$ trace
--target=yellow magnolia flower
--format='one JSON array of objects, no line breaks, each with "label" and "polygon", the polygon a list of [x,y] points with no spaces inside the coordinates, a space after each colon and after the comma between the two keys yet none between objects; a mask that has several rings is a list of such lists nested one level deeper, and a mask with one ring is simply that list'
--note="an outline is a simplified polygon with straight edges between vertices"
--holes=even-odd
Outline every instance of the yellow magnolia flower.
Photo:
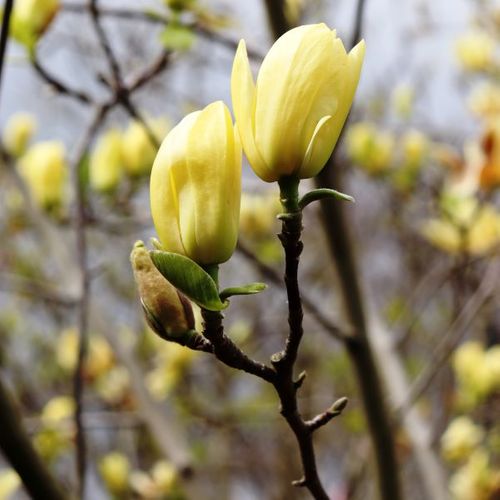
[{"label": "yellow magnolia flower", "polygon": [[122,135],[120,131],[116,129],[110,129],[100,137],[91,155],[89,165],[89,178],[90,186],[95,190],[101,192],[111,192],[116,188],[120,180],[123,169],[122,144]]},{"label": "yellow magnolia flower", "polygon": [[65,182],[67,178],[68,169],[65,157],[65,152],[64,145],[59,141],[47,141],[38,143],[29,148],[27,152],[20,158],[19,163],[20,172],[29,189],[34,201],[43,208],[48,209],[62,205],[65,197]]},{"label": "yellow magnolia flower", "polygon": [[15,0],[10,27],[10,34],[15,40],[24,45],[29,49],[32,49],[38,39],[46,30],[59,9],[59,0]]},{"label": "yellow magnolia flower", "polygon": [[461,416],[453,420],[448,426],[441,438],[441,451],[444,458],[449,461],[457,461],[466,459],[480,443],[484,437],[484,432],[482,428],[474,424],[471,419],[465,416]]},{"label": "yellow magnolia flower", "polygon": [[109,491],[115,495],[123,493],[128,489],[128,485],[130,470],[130,464],[128,459],[124,454],[117,452],[113,452],[104,456],[99,463],[99,471],[104,482]]},{"label": "yellow magnolia flower", "polygon": [[70,418],[73,416],[75,408],[74,400],[72,398],[65,396],[59,396],[51,399],[44,407],[41,414],[41,419],[45,426],[53,426],[58,424],[62,421]]},{"label": "yellow magnolia flower", "polygon": [[392,133],[377,130],[374,124],[367,122],[360,122],[351,126],[348,131],[346,139],[347,153],[353,162],[357,164],[369,173],[374,175],[382,173],[386,171],[390,168],[395,145],[395,141]]},{"label": "yellow magnolia flower", "polygon": [[37,127],[37,123],[35,117],[29,113],[19,112],[10,117],[5,126],[3,134],[3,143],[6,150],[9,154],[15,157],[21,156],[25,151],[29,142],[36,131]]},{"label": "yellow magnolia flower", "polygon": [[456,45],[456,54],[459,61],[466,70],[473,71],[479,71],[488,69],[493,65],[495,46],[495,40],[487,32],[475,30],[468,33],[458,39]]},{"label": "yellow magnolia flower", "polygon": [[[122,141],[122,157],[125,169],[128,174],[133,177],[149,174],[157,151],[155,144],[153,144],[142,123],[134,120],[130,124],[123,134]],[[169,122],[164,118],[147,119],[148,124],[159,143],[164,138],[170,128]]]},{"label": "yellow magnolia flower", "polygon": [[191,305],[188,299],[183,295],[168,281],[162,275],[154,265],[147,250],[141,240],[135,243],[130,257],[135,279],[139,292],[146,319],[149,325],[158,335],[167,340],[173,337],[180,336],[194,328],[194,318]]},{"label": "yellow magnolia flower", "polygon": [[324,23],[294,28],[277,40],[263,61],[255,84],[252,76],[244,40],[240,42],[234,60],[231,81],[233,108],[244,151],[255,173],[264,181],[273,182],[284,176],[294,175],[300,178],[310,178],[321,170],[334,148],[350,108],[358,82],[365,49],[363,41],[347,54],[341,40]]},{"label": "yellow magnolia flower", "polygon": [[167,136],[163,142],[153,165],[150,188],[152,217],[161,242],[165,250],[185,255],[197,262],[205,265],[222,263],[229,259],[235,248],[238,230],[241,186],[241,147],[235,133],[229,111],[220,100],[201,110],[187,115]]},{"label": "yellow magnolia flower", "polygon": [[420,167],[425,158],[429,148],[429,143],[427,137],[421,132],[417,130],[409,130],[401,138],[402,145],[403,163],[406,167],[412,168],[416,168]]}]

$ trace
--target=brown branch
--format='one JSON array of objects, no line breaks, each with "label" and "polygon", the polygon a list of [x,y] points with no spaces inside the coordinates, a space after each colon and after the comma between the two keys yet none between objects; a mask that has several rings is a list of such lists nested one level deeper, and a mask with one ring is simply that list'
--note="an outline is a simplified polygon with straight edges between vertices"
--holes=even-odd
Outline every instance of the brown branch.
[{"label": "brown branch", "polygon": [[22,418],[12,398],[0,378],[0,448],[4,455],[21,478],[27,491],[34,500],[63,500],[67,498],[52,476],[33,446],[22,424]]},{"label": "brown branch", "polygon": [[84,133],[80,142],[77,146],[72,170],[73,176],[73,183],[76,196],[76,216],[75,220],[76,248],[80,278],[81,295],[78,304],[78,356],[73,381],[73,391],[75,402],[76,450],[76,462],[79,498],[84,498],[87,460],[86,451],[86,442],[82,418],[83,406],[84,378],[84,366],[88,350],[88,317],[90,285],[90,277],[87,262],[88,256],[86,230],[86,206],[85,189],[81,176],[82,161],[87,152],[91,142],[107,113],[109,106],[99,106],[95,110],[90,124]]},{"label": "brown branch", "polygon": [[32,66],[38,75],[50,86],[59,93],[72,98],[84,104],[91,104],[94,99],[84,92],[74,89],[60,81],[60,80],[43,67],[35,54],[34,54],[31,61],[32,62]]},{"label": "brown branch", "polygon": [[275,371],[268,366],[257,362],[251,359],[245,354],[225,335],[222,323],[223,315],[219,312],[214,312],[203,309],[201,310],[204,323],[204,327],[203,334],[211,343],[213,347],[213,352],[216,357],[225,364],[230,367],[241,370],[258,377],[273,384],[276,377]]},{"label": "brown branch", "polygon": [[4,6],[3,11],[3,15],[1,24],[0,41],[0,85],[2,81],[3,70],[5,61],[5,56],[8,39],[10,23],[13,4],[13,0],[6,0]]}]

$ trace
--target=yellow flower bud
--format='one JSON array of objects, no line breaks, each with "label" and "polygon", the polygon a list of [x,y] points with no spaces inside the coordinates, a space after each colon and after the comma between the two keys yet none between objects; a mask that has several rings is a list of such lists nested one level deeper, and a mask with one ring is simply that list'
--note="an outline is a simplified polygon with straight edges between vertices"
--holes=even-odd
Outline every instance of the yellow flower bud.
[{"label": "yellow flower bud", "polygon": [[402,143],[403,165],[409,168],[419,168],[424,160],[428,151],[429,145],[427,137],[421,132],[417,130],[410,130],[405,133],[401,139]]},{"label": "yellow flower bud", "polygon": [[473,113],[482,118],[490,119],[500,115],[500,85],[488,82],[476,87],[471,94],[468,103],[469,107]]},{"label": "yellow flower bud", "polygon": [[122,150],[122,136],[120,131],[116,129],[110,129],[100,137],[94,149],[90,158],[89,169],[89,179],[90,185],[95,191],[104,192],[110,192],[115,190],[120,180],[123,169]]},{"label": "yellow flower bud", "polygon": [[484,435],[482,428],[474,424],[471,419],[465,416],[461,416],[453,420],[448,426],[441,438],[441,450],[444,458],[449,461],[457,461],[466,459],[470,455],[483,439]]},{"label": "yellow flower bud", "polygon": [[495,47],[495,40],[487,32],[475,30],[468,33],[459,38],[456,44],[456,54],[459,61],[465,70],[474,71],[479,71],[488,69],[493,63]]},{"label": "yellow flower bud", "polygon": [[29,113],[22,112],[14,114],[7,122],[3,134],[3,143],[6,150],[9,154],[15,157],[21,156],[25,151],[29,142],[36,131],[37,127],[36,119]]},{"label": "yellow flower bud", "polygon": [[165,279],[155,267],[143,242],[137,241],[130,256],[135,279],[139,292],[146,319],[153,330],[164,339],[171,340],[182,336],[194,328],[194,318],[191,305],[187,298]]},{"label": "yellow flower bud", "polygon": [[[157,148],[152,142],[143,124],[134,120],[129,125],[123,134],[122,141],[122,157],[125,169],[128,174],[133,177],[138,177],[149,173],[157,152]],[[159,144],[170,128],[169,122],[163,118],[148,119],[147,122]]]},{"label": "yellow flower bud", "polygon": [[258,239],[266,238],[274,234],[277,230],[277,216],[280,212],[281,208],[278,197],[274,193],[258,194],[242,193],[240,216],[240,229],[243,234],[248,237]]},{"label": "yellow flower bud", "polygon": [[123,493],[128,489],[128,483],[130,471],[130,464],[128,458],[120,452],[112,452],[102,458],[99,463],[99,471],[104,482],[109,491],[113,494],[116,495]]},{"label": "yellow flower bud", "polygon": [[20,172],[35,202],[43,208],[50,209],[62,205],[65,197],[65,182],[67,178],[67,173],[68,167],[64,157],[65,153],[64,145],[58,141],[47,141],[38,143],[29,148],[25,155],[20,158],[19,163]]},{"label": "yellow flower bud", "polygon": [[11,19],[10,34],[15,40],[24,45],[29,49],[32,49],[38,39],[46,30],[59,9],[59,0],[15,0]]},{"label": "yellow flower bud", "polygon": [[199,111],[187,115],[167,136],[163,142],[153,165],[150,188],[152,217],[161,242],[165,250],[184,255],[201,264],[216,264],[224,262],[230,258],[236,245],[238,231],[241,189],[241,147],[235,133],[229,111],[222,102],[218,101]]},{"label": "yellow flower bud", "polygon": [[151,470],[151,474],[154,481],[157,486],[159,491],[163,494],[170,494],[175,486],[177,479],[177,471],[175,467],[170,463],[163,460],[156,463]]},{"label": "yellow flower bud", "polygon": [[240,43],[234,59],[231,82],[231,89],[234,112],[244,151],[255,173],[264,181],[272,182],[290,174],[304,179],[315,176],[323,167],[334,148],[350,108],[358,82],[365,49],[363,40],[348,55],[341,41],[324,23],[294,28],[277,40],[263,61],[255,84],[251,73],[244,40]]}]

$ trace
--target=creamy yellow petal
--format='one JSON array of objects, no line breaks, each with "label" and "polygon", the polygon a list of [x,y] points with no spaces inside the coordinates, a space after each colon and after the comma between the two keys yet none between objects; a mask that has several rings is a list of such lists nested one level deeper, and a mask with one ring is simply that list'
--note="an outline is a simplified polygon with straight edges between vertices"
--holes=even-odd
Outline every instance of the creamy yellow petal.
[{"label": "creamy yellow petal", "polygon": [[316,127],[308,147],[306,151],[302,165],[297,173],[300,178],[309,178],[315,176],[323,167],[331,154],[333,150],[333,144],[329,141],[321,139],[322,131],[326,131],[327,134],[331,135],[331,131],[327,129],[327,125],[333,116],[329,115],[321,118]]},{"label": "creamy yellow petal", "polygon": [[234,204],[239,198],[240,188],[238,183],[241,173],[241,155],[236,159],[234,131],[230,114],[226,106],[220,101],[208,106],[200,113],[189,134],[186,157],[190,188],[179,192],[179,217],[182,241],[191,258],[202,264],[221,263],[228,259],[234,251],[237,235],[237,224],[233,220]]},{"label": "creamy yellow petal", "polygon": [[[298,27],[283,35],[273,46],[263,62],[257,80],[257,98],[255,116],[255,134],[257,146],[267,164],[282,175],[290,174],[300,167],[306,149],[315,126],[320,117],[332,113],[336,105],[334,92],[327,92],[328,82],[335,79],[335,73],[340,71],[343,63],[334,60],[334,36],[325,24]],[[303,137],[303,132],[317,101],[320,101],[320,115],[315,120],[306,141]]]},{"label": "creamy yellow petal", "polygon": [[235,116],[237,127],[237,131],[240,136],[243,148],[251,166],[258,176],[264,180],[270,182],[277,180],[264,162],[255,144],[254,131],[254,122],[256,94],[255,86],[248,59],[245,42],[241,40],[238,46],[234,59],[231,78],[231,90],[233,110]]},{"label": "creamy yellow petal", "polygon": [[182,190],[187,182],[185,155],[184,154],[189,132],[199,112],[195,112],[188,115],[168,134],[162,144],[152,167],[150,186],[150,198],[152,216],[157,233],[165,249],[174,253],[186,254],[181,238],[178,220],[178,201],[177,197],[178,189]]},{"label": "creamy yellow petal", "polygon": [[348,53],[348,67],[343,94],[339,98],[339,106],[333,118],[328,126],[332,128],[332,134],[331,139],[334,147],[339,137],[346,119],[349,113],[358,84],[365,53],[365,43],[363,39]]}]

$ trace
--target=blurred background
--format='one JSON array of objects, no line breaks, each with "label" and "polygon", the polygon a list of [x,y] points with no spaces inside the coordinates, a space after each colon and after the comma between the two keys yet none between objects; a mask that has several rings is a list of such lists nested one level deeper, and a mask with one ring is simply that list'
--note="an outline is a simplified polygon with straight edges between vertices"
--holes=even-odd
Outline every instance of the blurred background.
[{"label": "blurred background", "polygon": [[[300,461],[293,436],[281,419],[274,391],[259,380],[221,365],[212,357],[160,340],[144,323],[128,260],[134,241],[155,236],[149,211],[148,176],[158,143],[185,114],[220,98],[230,105],[230,74],[238,39],[246,39],[254,75],[277,34],[276,7],[289,26],[325,21],[349,47],[357,28],[368,49],[354,106],[328,171],[357,202],[342,206],[374,357],[378,366],[406,499],[494,500],[500,498],[500,341],[499,277],[500,219],[500,3],[492,0],[368,0],[359,4],[350,0],[231,1],[227,0],[67,1],[38,0],[16,15],[16,0],[3,67],[0,97],[1,162],[0,173],[0,378],[14,398],[30,439],[58,482],[71,492],[76,492],[75,396],[80,403],[86,442],[85,499],[302,499],[308,493],[289,484],[300,476]],[[314,437],[320,475],[332,500],[377,498],[375,466],[359,378],[337,329],[349,330],[349,296],[328,238],[342,238],[318,204],[305,211],[300,279],[305,309],[305,335],[297,368],[309,374],[298,397],[303,414],[313,417],[344,395],[350,399],[346,411]],[[278,186],[261,182],[245,164],[239,250],[220,272],[223,287],[250,281],[266,281],[270,286],[261,296],[234,298],[225,322],[227,334],[246,352],[263,362],[282,347],[287,331],[282,250],[277,238]],[[0,455],[0,499],[28,498],[16,473]],[[87,358],[78,364],[80,338],[88,340]]]}]

